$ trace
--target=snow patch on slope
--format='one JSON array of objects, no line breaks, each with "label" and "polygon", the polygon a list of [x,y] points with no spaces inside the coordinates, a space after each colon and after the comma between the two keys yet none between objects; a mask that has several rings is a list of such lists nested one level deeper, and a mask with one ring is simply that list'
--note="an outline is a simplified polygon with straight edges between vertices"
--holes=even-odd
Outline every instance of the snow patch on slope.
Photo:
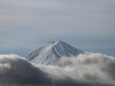
[{"label": "snow patch on slope", "polygon": [[24,57],[29,60],[33,62],[34,63],[47,65],[51,64],[49,65],[57,65],[60,58],[63,57],[74,57],[81,53],[83,53],[83,52],[74,47],[70,45],[65,42],[59,41],[53,41],[46,43],[42,45],[26,55]]}]

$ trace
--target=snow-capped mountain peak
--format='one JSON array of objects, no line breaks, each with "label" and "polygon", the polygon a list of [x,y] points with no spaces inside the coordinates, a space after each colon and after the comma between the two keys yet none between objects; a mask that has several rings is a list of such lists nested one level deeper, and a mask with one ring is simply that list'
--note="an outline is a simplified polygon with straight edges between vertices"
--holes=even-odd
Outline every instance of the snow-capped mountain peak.
[{"label": "snow-capped mountain peak", "polygon": [[31,52],[25,55],[24,57],[33,62],[39,64],[43,64],[47,65],[49,64],[52,65],[50,64],[55,65],[57,64],[59,59],[62,57],[74,57],[81,53],[84,53],[80,50],[79,50],[76,48],[70,45],[65,42],[58,40],[60,41],[54,41],[48,42],[44,44],[43,44]]}]

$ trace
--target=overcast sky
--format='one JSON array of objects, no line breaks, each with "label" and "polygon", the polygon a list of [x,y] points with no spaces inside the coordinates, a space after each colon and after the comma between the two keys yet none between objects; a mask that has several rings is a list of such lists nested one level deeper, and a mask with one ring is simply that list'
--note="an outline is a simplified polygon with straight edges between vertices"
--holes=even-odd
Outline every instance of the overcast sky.
[{"label": "overcast sky", "polygon": [[115,0],[0,0],[0,51],[6,51],[19,50],[19,49],[23,52],[26,50],[31,49],[45,42],[60,40],[64,41],[76,47],[81,48],[115,48]]}]

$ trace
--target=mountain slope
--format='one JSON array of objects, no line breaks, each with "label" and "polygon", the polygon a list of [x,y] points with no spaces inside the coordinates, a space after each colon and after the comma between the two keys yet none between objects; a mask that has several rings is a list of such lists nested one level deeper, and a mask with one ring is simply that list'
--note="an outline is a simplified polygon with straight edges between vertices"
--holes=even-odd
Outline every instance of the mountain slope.
[{"label": "mountain slope", "polygon": [[48,65],[48,64],[52,65],[56,65],[57,64],[60,57],[74,57],[81,53],[84,53],[80,50],[79,50],[76,48],[70,45],[65,42],[61,41],[52,41],[47,43],[46,43],[42,45],[26,55],[24,57],[29,60],[35,63],[40,64]]}]

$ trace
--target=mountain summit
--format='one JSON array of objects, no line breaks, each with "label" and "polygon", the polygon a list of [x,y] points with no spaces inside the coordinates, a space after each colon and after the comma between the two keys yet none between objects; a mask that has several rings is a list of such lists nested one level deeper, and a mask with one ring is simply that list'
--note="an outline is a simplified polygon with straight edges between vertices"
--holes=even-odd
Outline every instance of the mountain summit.
[{"label": "mountain summit", "polygon": [[48,65],[48,64],[55,65],[59,59],[59,58],[64,57],[74,57],[81,53],[84,53],[80,50],[79,50],[76,48],[70,45],[65,42],[58,40],[60,41],[53,41],[43,44],[31,52],[25,55],[24,57],[30,61],[35,62],[33,63]]}]

